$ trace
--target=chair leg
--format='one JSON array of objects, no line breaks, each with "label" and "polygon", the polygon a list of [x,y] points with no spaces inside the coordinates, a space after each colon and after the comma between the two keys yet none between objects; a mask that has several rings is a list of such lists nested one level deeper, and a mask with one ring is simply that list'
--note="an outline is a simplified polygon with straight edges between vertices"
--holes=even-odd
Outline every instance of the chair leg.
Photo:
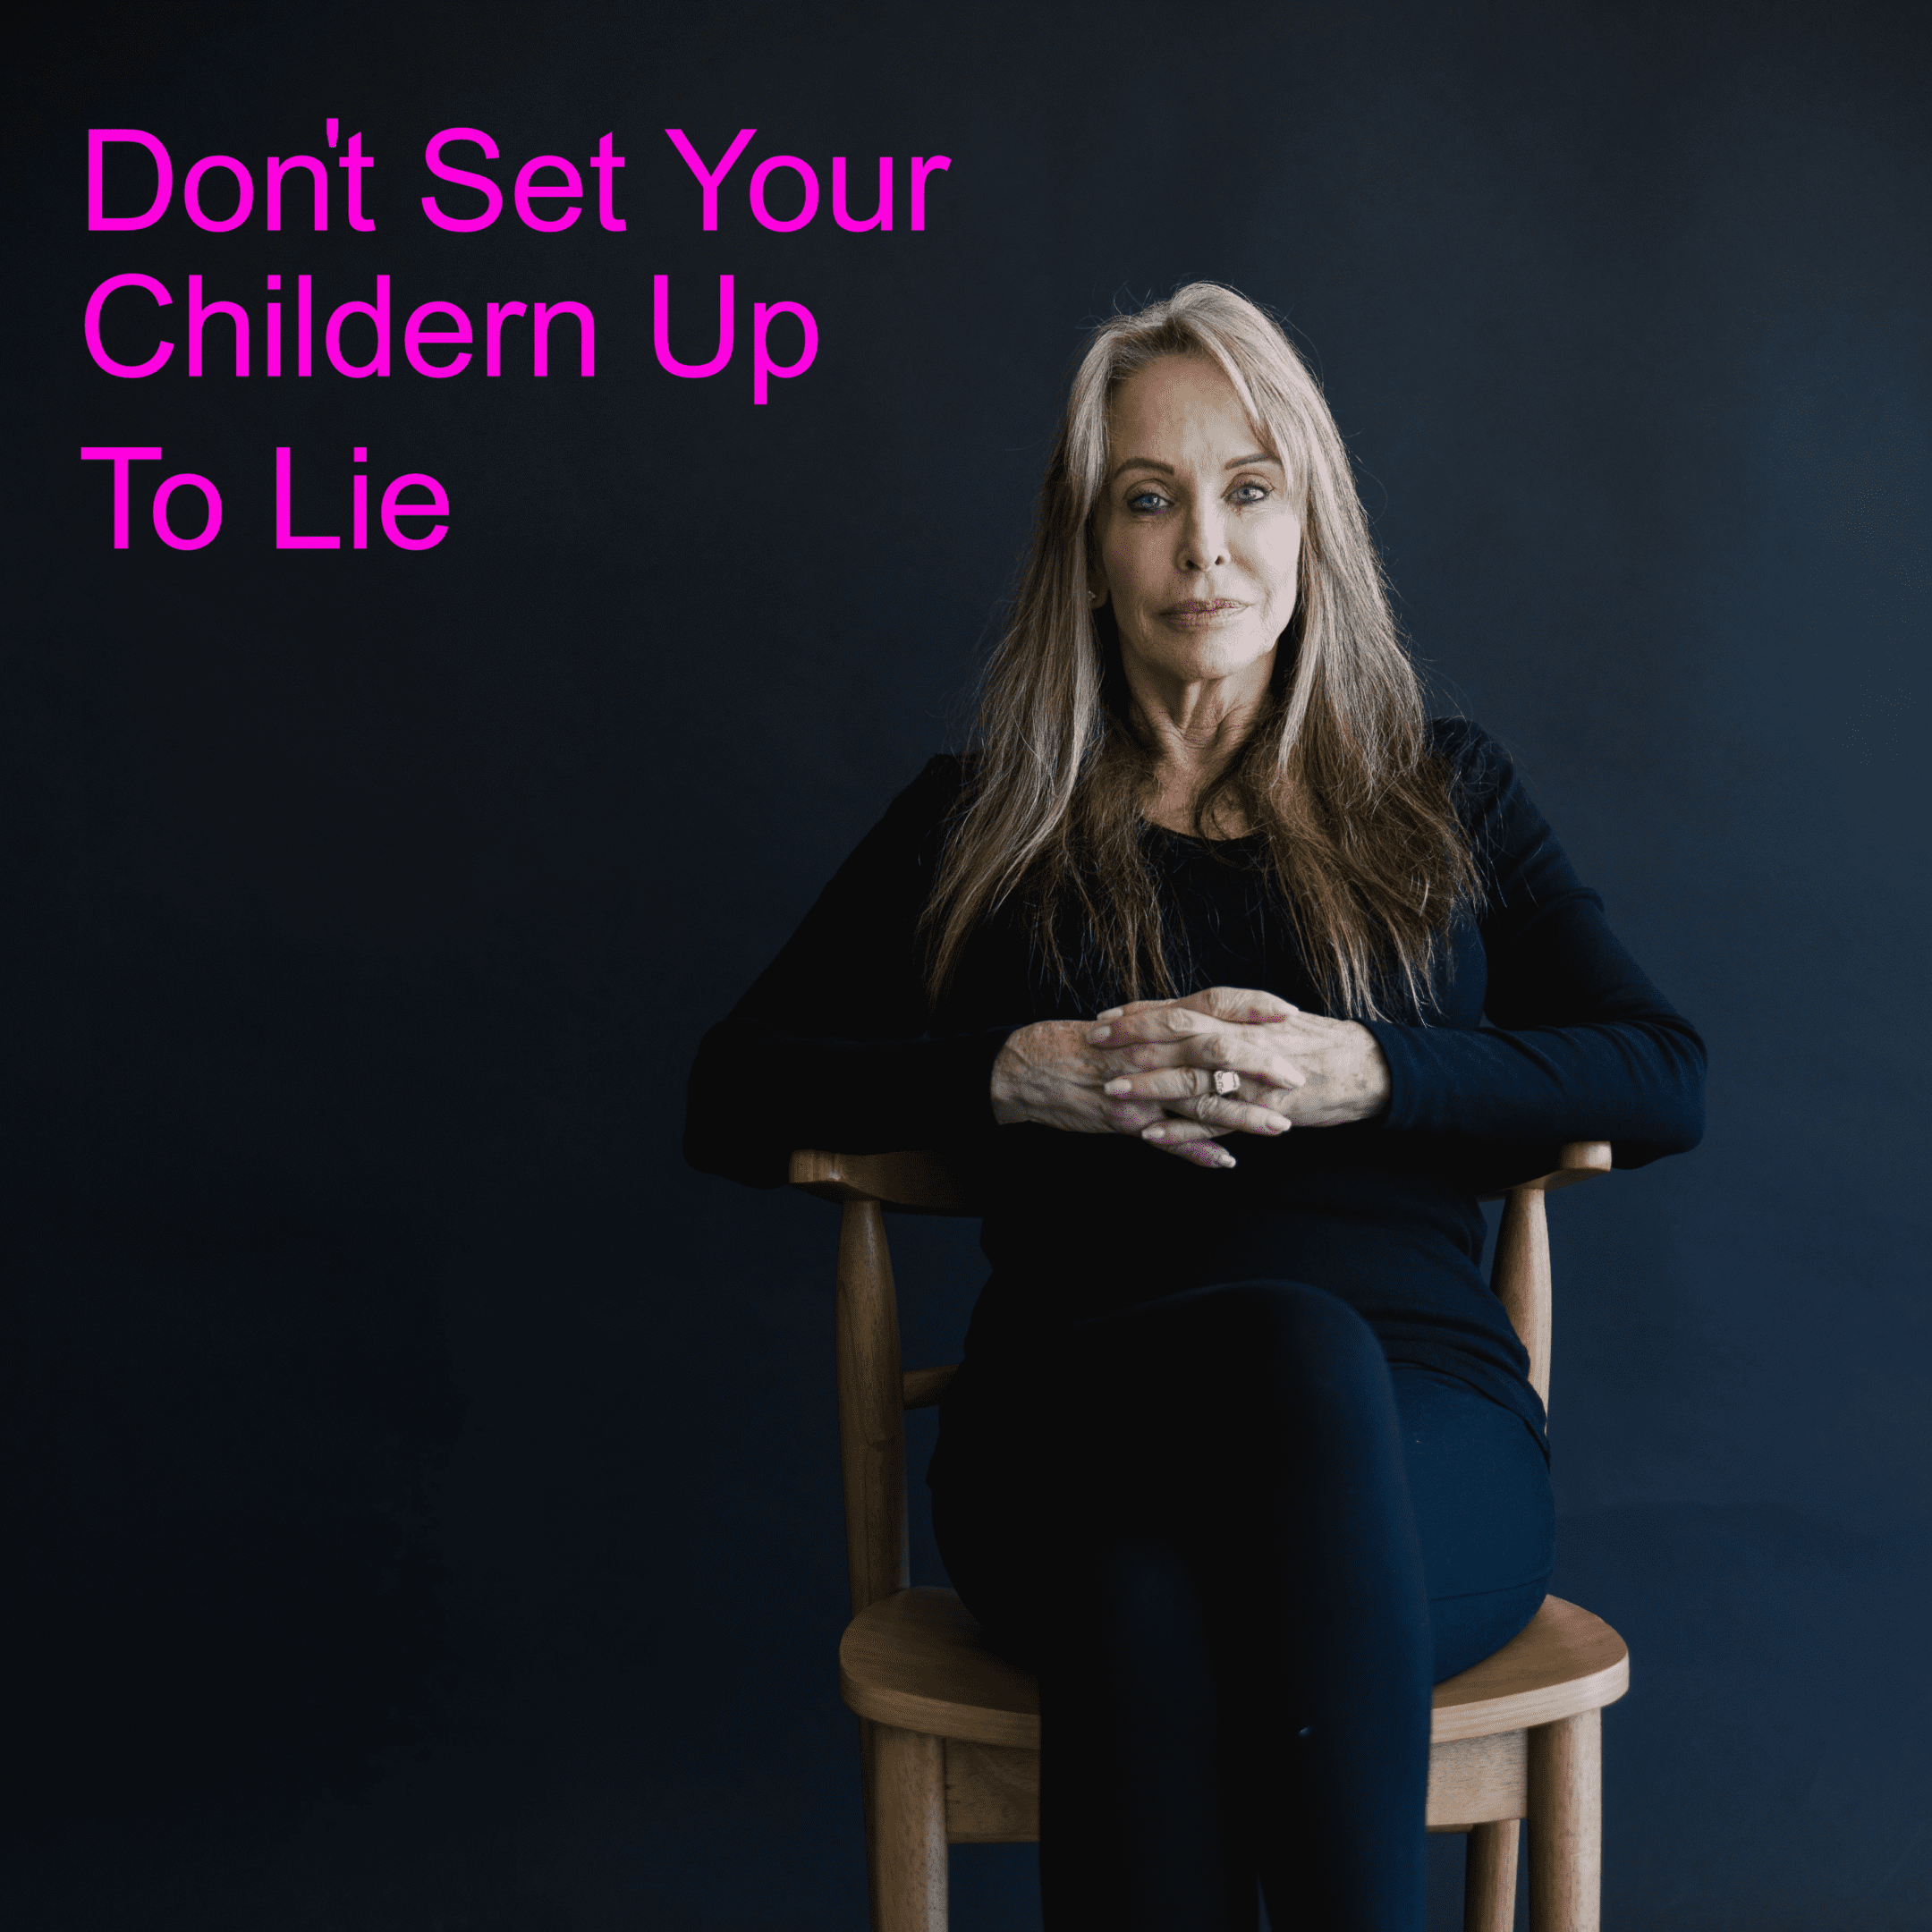
[{"label": "chair leg", "polygon": [[874,1792],[875,1725],[871,1720],[861,1717],[857,1720],[860,1758],[861,1801],[869,1887],[869,1891],[874,1863],[876,1830]]},{"label": "chair leg", "polygon": [[945,1832],[944,1741],[937,1737],[875,1723],[871,1728],[871,1774],[868,1801],[868,1840],[873,1932],[945,1932],[948,1914],[947,1847]]},{"label": "chair leg", "polygon": [[1521,1820],[1513,1819],[1474,1826],[1467,1835],[1463,1921],[1463,1932],[1513,1932]]},{"label": "chair leg", "polygon": [[1559,1722],[1529,1730],[1530,1895],[1531,1932],[1599,1932],[1602,1801],[1601,1712],[1593,1708]]}]

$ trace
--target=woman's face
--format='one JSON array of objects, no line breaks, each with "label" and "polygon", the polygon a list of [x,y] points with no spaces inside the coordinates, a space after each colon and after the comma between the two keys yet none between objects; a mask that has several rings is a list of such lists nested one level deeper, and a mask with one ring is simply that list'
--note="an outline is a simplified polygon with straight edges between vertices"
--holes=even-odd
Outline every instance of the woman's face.
[{"label": "woman's face", "polygon": [[1301,522],[1282,463],[1262,446],[1229,381],[1210,361],[1169,356],[1140,371],[1117,389],[1108,411],[1110,468],[1096,508],[1089,589],[1114,609],[1127,670],[1170,689],[1230,678],[1265,687],[1276,646],[1295,609]]}]

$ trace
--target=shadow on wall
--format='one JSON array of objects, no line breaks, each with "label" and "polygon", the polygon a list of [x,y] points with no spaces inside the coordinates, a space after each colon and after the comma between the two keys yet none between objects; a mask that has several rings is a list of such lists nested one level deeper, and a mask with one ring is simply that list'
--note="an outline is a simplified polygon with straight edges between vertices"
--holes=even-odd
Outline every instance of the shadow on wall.
[{"label": "shadow on wall", "polygon": [[[1717,1507],[1686,1504],[1582,1513],[1560,1520],[1555,1591],[1597,1610],[1626,1637],[1632,1653],[1631,1693],[1606,1715],[1606,1922],[1672,1932],[1808,1932],[1826,1901],[1835,1923],[1890,1928],[1932,1924],[1932,1822],[1923,1805],[1932,1781],[1932,1667],[1921,1631],[1932,1560],[1919,1534],[1862,1538],[1774,1504]],[[1761,1892],[1738,1885],[1740,1870],[1763,1874]]]},{"label": "shadow on wall", "polygon": [[386,1751],[432,1742],[443,1728],[453,1666],[441,1565],[432,1546],[428,1480],[458,1430],[462,1407],[448,1376],[435,1276],[412,1231],[369,1184],[303,1184],[238,1165],[216,1174],[151,1150],[115,1159],[10,1163],[11,1387],[6,1402],[11,1643],[4,1684],[8,1809],[17,1830],[61,1812],[104,1825],[138,1814],[150,1832],[208,1809],[245,1830],[275,1830],[317,1794],[365,1791]]}]

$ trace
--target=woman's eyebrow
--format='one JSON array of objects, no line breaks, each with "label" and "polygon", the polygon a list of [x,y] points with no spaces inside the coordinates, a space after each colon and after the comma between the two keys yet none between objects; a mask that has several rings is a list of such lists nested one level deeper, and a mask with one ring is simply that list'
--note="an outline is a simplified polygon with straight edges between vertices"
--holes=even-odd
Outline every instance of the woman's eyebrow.
[{"label": "woman's eyebrow", "polygon": [[[1171,477],[1175,473],[1174,465],[1161,461],[1137,456],[1124,459],[1115,466],[1109,479],[1110,482],[1132,469],[1152,470]],[[1230,460],[1224,467],[1225,471],[1261,464],[1271,464],[1279,468],[1285,468],[1279,458],[1268,453],[1257,451]]]},{"label": "woman's eyebrow", "polygon": [[1109,480],[1114,480],[1129,470],[1136,468],[1154,470],[1171,477],[1175,473],[1172,464],[1160,461],[1140,457],[1129,457],[1116,465],[1111,474]]}]

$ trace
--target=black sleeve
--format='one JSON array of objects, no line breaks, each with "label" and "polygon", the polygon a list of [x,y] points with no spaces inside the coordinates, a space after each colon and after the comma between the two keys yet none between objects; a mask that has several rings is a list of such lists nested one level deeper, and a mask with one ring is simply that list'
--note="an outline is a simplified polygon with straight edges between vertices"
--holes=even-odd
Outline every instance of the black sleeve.
[{"label": "black sleeve", "polygon": [[1491,1025],[1477,1030],[1370,1023],[1391,1068],[1394,1086],[1384,1125],[1394,1131],[1451,1134],[1501,1142],[1609,1140],[1618,1166],[1634,1166],[1695,1146],[1702,1135],[1705,1048],[1698,1033],[1668,1003],[1609,929],[1598,895],[1582,884],[1500,749],[1471,725],[1447,727],[1445,749],[1457,762],[1469,827],[1488,893],[1478,921],[1488,975],[1484,1011]]},{"label": "black sleeve", "polygon": [[939,1146],[994,1127],[989,1091],[992,1063],[1013,1026],[936,1037],[929,1031],[919,920],[928,895],[945,819],[960,785],[959,760],[936,758],[894,803],[839,869],[782,950],[726,1018],[703,1037],[689,1081],[684,1152],[693,1166],[759,1186],[782,1184],[790,1151],[808,1147],[857,1153]]}]

